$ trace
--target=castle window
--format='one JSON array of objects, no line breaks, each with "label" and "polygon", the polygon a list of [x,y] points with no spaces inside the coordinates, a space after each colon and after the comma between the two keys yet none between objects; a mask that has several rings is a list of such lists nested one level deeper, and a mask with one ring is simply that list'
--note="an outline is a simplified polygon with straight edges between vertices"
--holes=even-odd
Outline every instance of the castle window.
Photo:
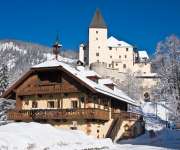
[{"label": "castle window", "polygon": [[98,49],[100,49],[100,46],[98,46]]},{"label": "castle window", "polygon": [[118,63],[116,63],[116,66],[118,66]]},{"label": "castle window", "polygon": [[48,101],[47,106],[49,108],[54,108],[54,101]]},{"label": "castle window", "polygon": [[35,101],[33,101],[32,104],[32,108],[37,108],[38,107],[38,103]]},{"label": "castle window", "polygon": [[109,67],[111,67],[111,64],[109,64]]},{"label": "castle window", "polygon": [[127,58],[127,55],[123,56],[126,58]]},{"label": "castle window", "polygon": [[96,56],[99,56],[99,53],[96,53]]},{"label": "castle window", "polygon": [[126,68],[126,64],[123,64],[123,68],[125,69]]},{"label": "castle window", "polygon": [[109,47],[109,50],[112,50],[112,47]]},{"label": "castle window", "polygon": [[121,55],[119,55],[119,58],[121,58]]},{"label": "castle window", "polygon": [[126,48],[126,51],[128,51],[128,48]]},{"label": "castle window", "polygon": [[112,58],[112,56],[109,57]]},{"label": "castle window", "polygon": [[99,63],[99,60],[96,61]]},{"label": "castle window", "polygon": [[96,34],[98,34],[98,31],[96,31]]},{"label": "castle window", "polygon": [[97,36],[96,39],[97,40],[98,40]]}]

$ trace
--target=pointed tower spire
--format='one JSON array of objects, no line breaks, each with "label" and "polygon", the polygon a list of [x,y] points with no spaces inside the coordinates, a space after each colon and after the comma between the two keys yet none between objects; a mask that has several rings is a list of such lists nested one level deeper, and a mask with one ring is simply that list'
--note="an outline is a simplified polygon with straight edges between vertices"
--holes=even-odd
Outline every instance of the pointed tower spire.
[{"label": "pointed tower spire", "polygon": [[56,39],[53,45],[53,54],[54,54],[57,61],[58,57],[58,56],[60,52],[60,48],[63,46],[60,44],[59,37],[59,35],[57,31],[57,34]]},{"label": "pointed tower spire", "polygon": [[96,9],[96,11],[89,27],[90,28],[107,28],[106,24],[101,14],[99,9]]}]

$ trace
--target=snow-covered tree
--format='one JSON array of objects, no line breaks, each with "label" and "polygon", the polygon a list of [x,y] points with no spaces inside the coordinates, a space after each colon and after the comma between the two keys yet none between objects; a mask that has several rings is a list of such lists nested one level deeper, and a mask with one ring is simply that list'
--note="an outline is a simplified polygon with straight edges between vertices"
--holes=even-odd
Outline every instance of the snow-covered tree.
[{"label": "snow-covered tree", "polygon": [[8,69],[7,65],[3,64],[0,68],[0,93],[1,95],[3,91],[4,92],[8,85],[9,84],[8,79]]},{"label": "snow-covered tree", "polygon": [[[141,94],[143,89],[142,84],[142,79],[137,78],[135,74],[133,74],[129,69],[126,73],[124,80],[121,82],[114,81],[120,86],[120,87],[122,91],[126,92],[127,95],[136,100],[138,101],[136,102],[140,102],[140,100],[142,95]],[[141,74],[140,72],[139,75]]]},{"label": "snow-covered tree", "polygon": [[154,88],[153,93],[155,96],[156,98],[158,94],[158,99],[165,100],[168,102],[169,106],[170,107],[174,110],[177,116],[180,116],[180,40],[177,36],[173,35],[172,35],[168,37],[163,41],[159,42],[157,46],[155,60],[155,66],[156,70],[160,77],[160,81],[156,87]]}]

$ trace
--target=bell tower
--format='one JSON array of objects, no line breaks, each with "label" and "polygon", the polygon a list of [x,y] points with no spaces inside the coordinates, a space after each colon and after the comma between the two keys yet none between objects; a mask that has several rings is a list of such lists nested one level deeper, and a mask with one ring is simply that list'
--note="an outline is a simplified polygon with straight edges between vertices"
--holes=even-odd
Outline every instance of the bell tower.
[{"label": "bell tower", "polygon": [[107,27],[103,18],[98,8],[95,13],[93,18],[89,27],[89,49],[88,51],[89,63],[87,64],[91,65],[92,63],[99,62],[99,63],[106,62],[107,44]]},{"label": "bell tower", "polygon": [[52,47],[53,47],[53,54],[55,55],[55,59],[58,60],[58,55],[60,54],[60,50],[62,46],[60,43],[59,38],[59,34],[57,33],[56,39]]}]

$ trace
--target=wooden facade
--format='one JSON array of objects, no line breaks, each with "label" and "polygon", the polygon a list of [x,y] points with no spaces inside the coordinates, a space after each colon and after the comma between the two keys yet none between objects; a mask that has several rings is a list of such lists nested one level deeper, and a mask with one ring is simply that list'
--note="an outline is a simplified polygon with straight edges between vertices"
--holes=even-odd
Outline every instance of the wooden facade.
[{"label": "wooden facade", "polygon": [[[128,103],[118,100],[107,95],[102,94],[95,91],[85,83],[84,83],[70,73],[65,70],[61,68],[53,67],[54,68],[33,69],[31,70],[14,85],[11,88],[11,90],[6,92],[3,97],[10,97],[16,100],[16,108],[8,111],[8,119],[18,121],[27,121],[25,122],[34,121],[47,121],[63,122],[74,121],[82,120],[90,122],[96,122],[102,124],[107,123],[113,119],[116,119],[134,121],[138,120],[141,116],[133,113],[127,112]],[[97,82],[95,77],[90,77],[91,81]],[[115,131],[110,131],[110,128],[108,134]],[[110,89],[113,89],[112,84]],[[111,126],[114,124],[112,122]]]}]

